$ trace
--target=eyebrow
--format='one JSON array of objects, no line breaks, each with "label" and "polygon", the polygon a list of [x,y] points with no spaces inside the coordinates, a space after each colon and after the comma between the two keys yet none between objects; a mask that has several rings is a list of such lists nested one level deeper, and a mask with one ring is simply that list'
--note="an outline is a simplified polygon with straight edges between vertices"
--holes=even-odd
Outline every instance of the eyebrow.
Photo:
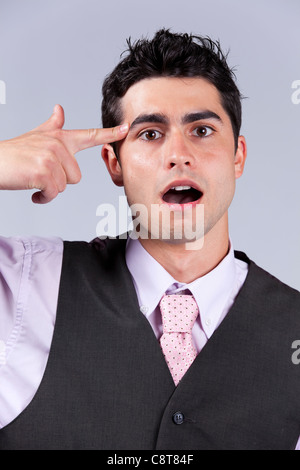
[{"label": "eyebrow", "polygon": [[222,123],[222,120],[220,116],[214,112],[209,110],[199,112],[186,114],[183,118],[182,121],[183,124],[188,124],[193,122],[202,120],[211,119],[217,120]]},{"label": "eyebrow", "polygon": [[[130,130],[139,125],[139,124],[152,123],[157,123],[166,125],[169,124],[169,120],[167,116],[163,114],[159,113],[152,113],[148,114],[142,114],[137,117],[132,123],[130,127]],[[189,113],[183,116],[182,120],[182,124],[188,124],[197,121],[209,119],[213,119],[217,120],[222,123],[221,117],[214,112],[209,110],[206,110],[193,113]]]},{"label": "eyebrow", "polygon": [[150,114],[142,114],[137,117],[132,123],[130,127],[130,130],[140,124],[149,123],[154,123],[167,124],[169,123],[169,119],[163,114],[157,113],[154,113]]}]

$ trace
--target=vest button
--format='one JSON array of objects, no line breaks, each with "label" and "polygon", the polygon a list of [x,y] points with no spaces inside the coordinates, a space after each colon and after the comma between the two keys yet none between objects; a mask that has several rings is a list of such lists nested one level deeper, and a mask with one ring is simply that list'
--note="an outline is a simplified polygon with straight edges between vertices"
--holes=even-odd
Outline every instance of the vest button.
[{"label": "vest button", "polygon": [[174,413],[172,418],[174,423],[177,425],[182,424],[184,421],[184,416],[182,412],[178,411],[179,412]]}]

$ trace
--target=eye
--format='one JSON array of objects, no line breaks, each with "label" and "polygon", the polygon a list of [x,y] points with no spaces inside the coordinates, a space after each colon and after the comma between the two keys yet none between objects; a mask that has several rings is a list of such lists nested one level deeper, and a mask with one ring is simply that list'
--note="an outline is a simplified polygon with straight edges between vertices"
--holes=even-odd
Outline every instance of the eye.
[{"label": "eye", "polygon": [[146,141],[153,141],[158,139],[163,136],[162,135],[159,131],[150,129],[150,130],[145,131],[140,134],[139,133],[139,138]]},{"label": "eye", "polygon": [[213,133],[214,131],[211,127],[207,126],[199,126],[193,130],[192,134],[197,136],[198,137],[207,137]]}]

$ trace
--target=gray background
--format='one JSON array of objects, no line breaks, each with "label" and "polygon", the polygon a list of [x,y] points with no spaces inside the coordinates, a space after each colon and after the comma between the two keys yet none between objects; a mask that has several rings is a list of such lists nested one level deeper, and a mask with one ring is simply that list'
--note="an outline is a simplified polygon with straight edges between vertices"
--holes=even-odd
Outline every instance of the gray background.
[{"label": "gray background", "polygon": [[[159,27],[167,27],[174,31],[199,33],[220,40],[224,50],[230,49],[229,64],[235,66],[240,90],[248,98],[243,101],[243,121],[242,132],[246,137],[248,145],[248,157],[244,176],[238,181],[236,195],[230,211],[230,233],[235,248],[243,250],[258,263],[285,282],[300,290],[300,164],[298,147],[300,142],[300,104],[292,104],[292,82],[300,79],[300,2],[296,0],[205,0],[150,0],[103,1],[89,0],[0,0],[0,79],[6,83],[6,104],[0,104],[0,140],[11,138],[34,128],[49,117],[55,104],[59,103],[65,108],[66,120],[65,128],[87,128],[100,126],[101,85],[104,78],[117,63],[129,37],[151,36]],[[123,190],[114,186],[101,159],[101,148],[96,147],[77,154],[83,177],[79,185],[71,186],[54,201],[46,206],[32,205],[30,192],[1,192],[0,197],[1,219],[0,233],[5,236],[34,234],[43,236],[58,235],[65,239],[88,240],[95,237],[97,221],[96,210],[100,203],[118,204],[118,196],[123,194]]]}]

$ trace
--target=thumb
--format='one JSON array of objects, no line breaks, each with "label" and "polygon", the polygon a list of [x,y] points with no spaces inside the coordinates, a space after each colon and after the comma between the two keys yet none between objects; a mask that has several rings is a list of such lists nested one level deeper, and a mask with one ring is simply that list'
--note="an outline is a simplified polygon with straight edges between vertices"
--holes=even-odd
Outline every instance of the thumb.
[{"label": "thumb", "polygon": [[65,119],[64,115],[64,111],[61,105],[57,104],[54,107],[53,112],[49,119],[34,129],[32,130],[37,131],[50,131],[63,128],[64,123]]}]

